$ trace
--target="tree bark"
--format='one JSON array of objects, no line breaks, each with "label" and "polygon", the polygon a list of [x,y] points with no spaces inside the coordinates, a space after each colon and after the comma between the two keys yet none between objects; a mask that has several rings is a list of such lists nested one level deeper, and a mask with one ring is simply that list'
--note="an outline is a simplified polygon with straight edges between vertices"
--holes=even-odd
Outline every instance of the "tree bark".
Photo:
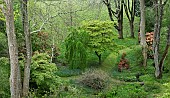
[{"label": "tree bark", "polygon": [[130,28],[131,34],[131,38],[135,38],[134,31],[134,23],[131,19],[130,24]]},{"label": "tree bark", "polygon": [[146,67],[147,65],[147,47],[145,33],[145,1],[144,0],[140,0],[140,5],[141,15],[140,28],[141,43],[142,48],[143,60],[143,66]]},{"label": "tree bark", "polygon": [[[157,40],[158,36],[158,23],[159,19],[158,12],[158,6],[156,6],[155,9],[155,21],[154,32],[154,36],[153,49],[154,58],[155,68],[155,77],[158,77],[160,73],[159,69],[159,65],[158,54],[159,56],[158,51],[158,38]],[[158,3],[158,0],[155,0],[155,5],[159,4]]]},{"label": "tree bark", "polygon": [[135,38],[134,31],[134,26],[135,12],[135,8],[136,0],[133,0],[131,1],[132,5],[130,7],[130,0],[125,1],[127,0],[125,0],[124,3],[124,7],[126,15],[129,21],[130,26],[131,38]]},{"label": "tree bark", "polygon": [[31,40],[31,36],[29,30],[28,15],[27,6],[27,2],[29,1],[25,0],[21,0],[22,8],[22,12],[23,18],[22,16],[23,20],[23,25],[25,37],[26,51],[26,62],[24,68],[24,75],[23,86],[23,90],[22,94],[23,92],[23,97],[27,97],[29,92],[29,85],[30,73],[30,69],[32,54]]},{"label": "tree bark", "polygon": [[165,60],[167,56],[170,45],[170,26],[169,24],[167,35],[167,43],[162,57],[159,64],[160,73],[159,77],[162,77],[163,65]]},{"label": "tree bark", "polygon": [[97,56],[99,60],[99,64],[100,66],[102,62],[101,58],[101,54],[97,54],[99,53],[95,51],[95,53]]},{"label": "tree bark", "polygon": [[125,0],[118,1],[120,0],[114,0],[115,5],[116,9],[116,11],[113,11],[111,5],[110,1],[108,0],[103,0],[104,4],[107,6],[109,17],[111,21],[115,21],[113,17],[117,18],[118,25],[116,24],[114,24],[115,29],[118,31],[119,37],[117,38],[122,39],[123,39],[123,1]]},{"label": "tree bark", "polygon": [[123,39],[123,0],[122,0],[121,4],[120,7],[121,5],[120,10],[118,16],[118,29],[119,35],[119,39]]},{"label": "tree bark", "polygon": [[110,3],[107,5],[109,16],[111,21],[114,21],[113,17],[112,12],[111,4]]},{"label": "tree bark", "polygon": [[167,1],[164,2],[164,4],[162,4],[162,0],[155,0],[155,6],[156,4],[155,11],[155,20],[154,35],[153,50],[154,57],[155,69],[155,77],[159,79],[159,78],[163,78],[162,77],[163,64],[160,63],[163,63],[161,60],[159,64],[159,50],[160,36],[161,29],[162,25],[163,13],[164,5],[165,5]]},{"label": "tree bark", "polygon": [[6,30],[8,38],[9,55],[10,57],[10,84],[11,98],[21,98],[20,90],[21,86],[20,83],[21,85],[20,80],[21,82],[20,75],[20,71],[18,63],[18,50],[16,37],[14,24],[14,20],[13,5],[13,0],[5,0],[6,6],[6,11],[5,15],[6,21]]}]

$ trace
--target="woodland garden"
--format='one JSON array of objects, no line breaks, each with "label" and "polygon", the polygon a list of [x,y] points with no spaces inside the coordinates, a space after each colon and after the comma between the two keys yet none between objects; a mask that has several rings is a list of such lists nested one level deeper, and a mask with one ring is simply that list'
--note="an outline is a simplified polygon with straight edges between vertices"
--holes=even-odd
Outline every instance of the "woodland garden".
[{"label": "woodland garden", "polygon": [[0,0],[0,86],[0,98],[170,98],[170,14],[170,0]]}]

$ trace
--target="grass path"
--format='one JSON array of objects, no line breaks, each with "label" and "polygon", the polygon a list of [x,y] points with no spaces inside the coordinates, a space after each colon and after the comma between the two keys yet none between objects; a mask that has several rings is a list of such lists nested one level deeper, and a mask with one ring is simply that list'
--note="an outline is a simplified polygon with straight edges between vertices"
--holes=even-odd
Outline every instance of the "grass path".
[{"label": "grass path", "polygon": [[[115,69],[117,65],[115,64],[117,63],[119,59],[119,55],[123,53],[124,52],[130,52],[134,49],[133,48],[126,46],[128,47],[125,47],[119,50],[118,53],[114,52],[110,53],[103,62],[101,66],[99,67],[97,67],[93,70],[100,70],[104,71],[104,73],[108,74],[110,79],[110,87],[116,84],[117,85],[126,84],[126,82],[116,79],[117,78],[112,77],[113,73],[114,69],[115,71],[114,67]],[[75,75],[77,76],[63,77],[62,78],[62,79],[70,81],[68,80],[77,80],[81,78],[83,76],[81,75]],[[91,70],[91,68],[90,68],[86,70]],[[132,46],[137,46],[133,44]],[[133,38],[132,40],[134,40]]]}]

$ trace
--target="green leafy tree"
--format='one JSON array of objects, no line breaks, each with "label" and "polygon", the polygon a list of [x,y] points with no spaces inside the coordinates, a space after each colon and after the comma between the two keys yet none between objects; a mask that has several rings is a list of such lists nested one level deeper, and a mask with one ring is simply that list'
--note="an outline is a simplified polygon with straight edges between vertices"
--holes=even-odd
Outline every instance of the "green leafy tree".
[{"label": "green leafy tree", "polygon": [[80,69],[84,69],[86,67],[87,51],[86,53],[87,49],[87,46],[86,46],[88,42],[88,33],[83,30],[79,29],[73,29],[72,27],[71,32],[68,36],[65,41],[66,49],[66,59],[67,59],[70,66],[70,68],[75,69],[79,68]]},{"label": "green leafy tree", "polygon": [[111,49],[111,45],[112,46],[114,45],[113,40],[114,34],[112,28],[113,30],[112,26],[115,24],[111,21],[101,21],[95,20],[93,21],[83,22],[82,27],[83,28],[87,31],[90,37],[88,44],[88,47],[93,51],[94,51],[97,56],[99,60],[99,65],[101,64],[102,60],[101,61],[101,56],[104,51],[108,49]]}]

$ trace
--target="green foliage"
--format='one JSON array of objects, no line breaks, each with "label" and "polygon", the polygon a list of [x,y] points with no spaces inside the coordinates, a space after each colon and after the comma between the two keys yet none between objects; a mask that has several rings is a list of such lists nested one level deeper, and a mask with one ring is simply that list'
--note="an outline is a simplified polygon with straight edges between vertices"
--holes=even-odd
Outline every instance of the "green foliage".
[{"label": "green foliage", "polygon": [[[127,48],[125,47],[124,49],[120,50],[118,54],[119,54],[117,58],[117,61],[116,66],[117,66],[120,60],[123,53],[126,53],[126,57],[125,58],[129,61],[130,65],[130,69],[142,66],[141,63],[142,65],[141,61],[142,62],[142,50],[140,45],[136,46],[130,46]],[[118,49],[120,47],[118,44]],[[141,55],[137,55],[137,54],[141,54]]]},{"label": "green foliage", "polygon": [[158,98],[169,98],[170,96],[170,82],[166,83],[165,83],[162,85],[166,87],[165,88],[162,92]]},{"label": "green foliage", "polygon": [[14,22],[16,35],[18,43],[19,50],[19,52],[21,48],[22,50],[25,44],[24,41],[25,40],[23,28],[22,25],[23,27],[22,20],[22,16],[20,7],[20,3],[17,1],[18,2],[14,2]]},{"label": "green foliage", "polygon": [[113,27],[115,23],[114,23],[111,21],[106,21],[92,20],[94,21],[89,21],[83,22],[81,28],[82,28],[87,31],[90,37],[89,40],[88,44],[87,44],[90,49],[98,56],[99,60],[99,64],[101,64],[101,56],[103,52],[109,49],[113,49],[112,48],[115,44],[113,42],[114,35],[113,31]]},{"label": "green foliage", "polygon": [[89,40],[88,39],[88,35],[85,31],[80,29],[76,29],[72,28],[71,31],[71,32],[68,36],[65,41],[66,49],[66,58],[69,64],[70,68],[75,69],[83,69],[85,68],[87,64],[86,65],[87,53],[87,44]]},{"label": "green foliage", "polygon": [[0,80],[1,78],[0,83],[1,84],[0,91],[0,97],[2,98],[6,98],[10,97],[10,93],[9,78],[10,68],[9,59],[7,58],[2,57],[1,59],[0,57]]},{"label": "green foliage", "polygon": [[170,25],[169,14],[170,16],[169,8],[170,10],[170,1],[168,1],[164,8],[164,12],[163,25],[164,27]]},{"label": "green foliage", "polygon": [[135,7],[135,16],[140,17],[140,4],[139,0],[136,0]]},{"label": "green foliage", "polygon": [[47,32],[45,32],[41,31],[43,32],[33,33],[32,36],[32,40],[33,38],[32,43],[32,48],[33,52],[37,51],[41,53],[49,52],[51,49],[51,48],[52,43],[51,45],[49,39],[50,39]]},{"label": "green foliage", "polygon": [[92,21],[84,22],[82,24],[82,28],[86,30],[89,34],[90,38],[88,45],[93,51],[99,53],[97,54],[102,54],[105,50],[110,48],[110,47],[114,45],[113,43],[113,39],[114,35],[113,31],[112,31],[114,23],[110,21],[101,21],[96,20]]},{"label": "green foliage", "polygon": [[104,94],[101,94],[101,97],[104,98],[102,97],[107,98],[146,98],[148,94],[148,93],[144,91],[144,89],[141,85],[137,84],[133,83],[135,84],[129,84],[116,86],[111,89],[111,90]]},{"label": "green foliage", "polygon": [[31,74],[30,85],[31,89],[38,91],[35,93],[42,95],[46,94],[53,93],[57,90],[60,84],[62,84],[61,80],[58,76],[54,75],[54,73],[57,69],[56,65],[52,63],[50,63],[50,57],[45,53],[39,53],[41,54],[36,54],[32,57],[31,72]]},{"label": "green foliage", "polygon": [[[126,57],[130,63],[130,66],[142,66],[141,63],[142,59],[143,59],[142,55],[142,51],[141,46],[132,46],[131,48],[130,46],[130,51],[123,51],[128,55]],[[137,56],[137,54],[138,54],[138,55]],[[140,56],[140,54],[141,54],[141,55]]]},{"label": "green foliage", "polygon": [[[0,11],[0,32],[5,33],[6,28],[5,25],[5,20],[6,22],[5,17],[3,14],[1,8]],[[1,2],[1,1],[0,0],[0,2]]]},{"label": "green foliage", "polygon": [[158,83],[154,82],[148,82],[144,84],[144,88],[146,92],[153,93],[159,93],[161,90],[161,86],[163,86]]},{"label": "green foliage", "polygon": [[7,54],[8,49],[7,46],[7,42],[5,34],[4,34],[0,32],[0,57],[8,55]]},{"label": "green foliage", "polygon": [[6,33],[5,32],[5,20],[4,22],[2,17],[1,19],[1,13],[0,16],[0,32]]},{"label": "green foliage", "polygon": [[146,16],[145,14],[146,18],[146,29],[145,27],[146,32],[153,32],[154,30],[154,23],[155,23],[154,19],[155,15],[154,17],[154,12],[153,8],[146,8]]},{"label": "green foliage", "polygon": [[145,6],[148,7],[152,7],[154,2],[153,0],[145,0]]}]

